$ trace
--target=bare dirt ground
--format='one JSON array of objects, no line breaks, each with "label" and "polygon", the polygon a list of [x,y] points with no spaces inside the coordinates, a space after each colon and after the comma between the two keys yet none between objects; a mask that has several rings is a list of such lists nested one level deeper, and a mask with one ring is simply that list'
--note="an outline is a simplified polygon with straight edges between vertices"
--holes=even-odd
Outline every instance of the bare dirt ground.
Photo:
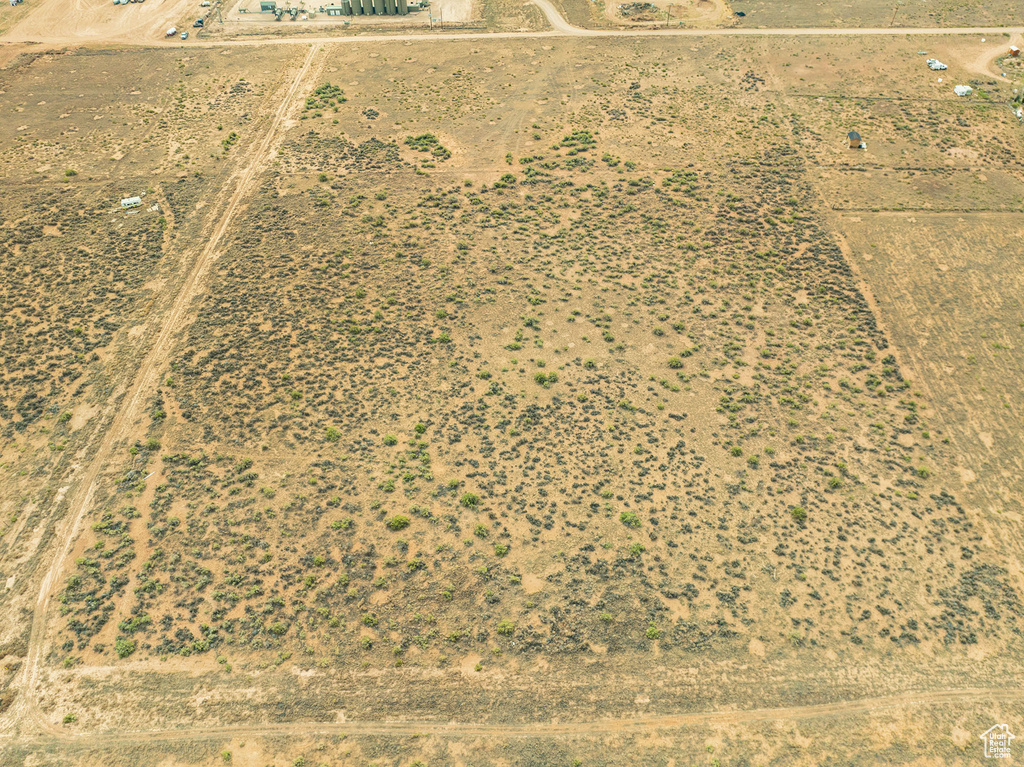
[{"label": "bare dirt ground", "polygon": [[116,6],[107,0],[75,0],[71,3],[61,0],[44,0],[6,33],[5,40],[42,42],[59,41],[66,43],[72,41],[80,44],[101,43],[121,43],[136,44],[143,42],[151,44],[163,38],[167,29],[175,24],[189,30],[193,14],[200,9],[194,0],[148,0],[143,3]]},{"label": "bare dirt ground", "polygon": [[632,27],[652,24],[675,25],[684,23],[688,26],[702,28],[730,25],[734,21],[733,12],[725,0],[690,0],[684,3],[659,2],[650,4],[655,8],[639,13],[625,14],[619,7],[620,3],[607,3],[604,7],[604,15],[609,22]]},{"label": "bare dirt ground", "polygon": [[[0,98],[12,126],[0,144],[8,190],[0,198],[5,307],[0,411],[3,611],[12,618],[2,639],[3,760],[13,764],[541,764],[849,762],[964,763],[978,759],[980,733],[997,721],[1021,728],[1021,603],[1018,396],[1020,313],[1012,257],[1021,203],[1020,128],[1006,104],[1018,80],[990,77],[994,43],[867,36],[829,39],[497,39],[362,45],[56,53],[14,60]],[[974,80],[979,96],[959,101],[922,65],[921,46],[949,61],[949,78]],[[146,191],[143,209],[119,211],[123,191]],[[845,149],[847,130],[863,132],[868,151]]]}]

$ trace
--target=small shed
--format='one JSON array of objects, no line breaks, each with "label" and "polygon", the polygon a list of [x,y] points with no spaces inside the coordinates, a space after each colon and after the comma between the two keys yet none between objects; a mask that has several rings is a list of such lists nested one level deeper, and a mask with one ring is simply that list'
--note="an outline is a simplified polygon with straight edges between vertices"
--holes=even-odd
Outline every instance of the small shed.
[{"label": "small shed", "polygon": [[851,131],[848,133],[849,147],[852,149],[860,149],[862,146],[862,139],[860,134],[856,131]]},{"label": "small shed", "polygon": [[126,209],[138,207],[142,205],[141,197],[137,196],[121,199],[121,205],[122,209]]},{"label": "small shed", "polygon": [[1008,54],[1011,57],[1019,57],[1021,50],[1018,46],[1010,46]]}]

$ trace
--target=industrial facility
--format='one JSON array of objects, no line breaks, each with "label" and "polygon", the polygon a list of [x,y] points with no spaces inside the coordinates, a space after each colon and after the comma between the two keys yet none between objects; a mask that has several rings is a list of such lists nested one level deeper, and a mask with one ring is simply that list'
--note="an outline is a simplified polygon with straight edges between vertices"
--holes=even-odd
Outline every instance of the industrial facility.
[{"label": "industrial facility", "polygon": [[[380,15],[407,15],[410,9],[408,0],[341,0],[335,4],[321,6],[316,10],[329,16]],[[261,0],[260,9],[261,13],[273,13],[277,16],[292,9],[279,9],[275,0]],[[420,7],[420,3],[414,3],[414,7]]]},{"label": "industrial facility", "polygon": [[407,0],[341,0],[341,2],[333,5],[324,6],[322,11],[329,15],[335,16],[368,15],[405,15],[409,12]]}]

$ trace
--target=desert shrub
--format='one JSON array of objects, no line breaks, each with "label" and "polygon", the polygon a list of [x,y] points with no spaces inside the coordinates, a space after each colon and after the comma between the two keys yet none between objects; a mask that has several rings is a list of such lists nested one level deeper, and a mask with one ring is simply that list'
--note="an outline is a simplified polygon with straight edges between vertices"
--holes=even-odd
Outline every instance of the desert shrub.
[{"label": "desert shrub", "polygon": [[793,519],[797,522],[801,524],[806,521],[807,517],[807,512],[802,506],[797,506],[790,510],[790,513]]},{"label": "desert shrub", "polygon": [[119,658],[126,658],[135,652],[136,648],[136,643],[134,640],[123,638],[118,638],[115,642],[115,650]]},{"label": "desert shrub", "polygon": [[403,515],[396,515],[386,522],[386,524],[389,529],[396,532],[406,528],[410,523],[410,519]]},{"label": "desert shrub", "polygon": [[511,636],[515,630],[515,623],[510,620],[506,619],[499,622],[496,630],[498,634],[505,636]]},{"label": "desert shrub", "polygon": [[479,497],[475,494],[471,492],[466,492],[460,499],[460,504],[465,507],[470,508],[476,507],[479,503]]},{"label": "desert shrub", "polygon": [[624,511],[619,515],[620,522],[630,528],[638,528],[642,524],[639,518],[633,511]]},{"label": "desert shrub", "polygon": [[416,151],[423,152],[429,152],[434,159],[441,160],[448,160],[451,156],[451,152],[447,148],[443,146],[435,135],[430,133],[426,133],[415,136],[407,136],[404,143]]}]

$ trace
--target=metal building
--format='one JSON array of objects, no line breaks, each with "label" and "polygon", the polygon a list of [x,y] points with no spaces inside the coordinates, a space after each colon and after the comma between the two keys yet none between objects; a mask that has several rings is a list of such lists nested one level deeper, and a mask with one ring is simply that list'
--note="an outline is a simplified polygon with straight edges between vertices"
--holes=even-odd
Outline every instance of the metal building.
[{"label": "metal building", "polygon": [[333,5],[319,7],[319,11],[331,16],[354,15],[407,15],[409,11],[408,0],[339,0]]}]

